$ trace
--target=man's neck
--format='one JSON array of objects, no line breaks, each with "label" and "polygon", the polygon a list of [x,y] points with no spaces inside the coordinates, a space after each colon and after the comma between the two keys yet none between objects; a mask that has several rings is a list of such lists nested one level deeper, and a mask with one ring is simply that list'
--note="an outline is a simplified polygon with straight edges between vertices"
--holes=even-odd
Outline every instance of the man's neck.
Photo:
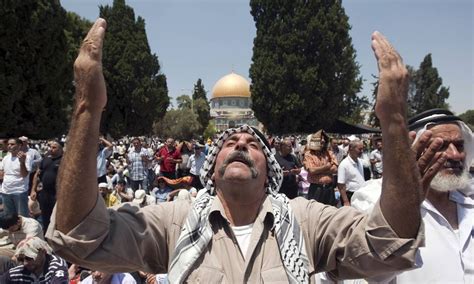
[{"label": "man's neck", "polygon": [[349,154],[350,158],[356,163],[358,163],[358,158],[360,158],[356,155],[353,155]]},{"label": "man's neck", "polygon": [[449,192],[441,192],[430,188],[428,194],[426,198],[439,212],[445,219],[449,222],[453,229],[457,229],[458,225],[457,206],[455,202],[449,199]]},{"label": "man's neck", "polygon": [[[248,225],[254,223],[260,209],[267,195],[262,190],[262,194],[254,197],[247,196],[247,198],[241,198],[233,196],[229,196],[229,194],[225,193],[221,190],[217,189],[217,195],[223,206],[226,216],[233,227],[234,226],[241,226]],[[242,185],[240,187],[238,190],[242,190]]]}]

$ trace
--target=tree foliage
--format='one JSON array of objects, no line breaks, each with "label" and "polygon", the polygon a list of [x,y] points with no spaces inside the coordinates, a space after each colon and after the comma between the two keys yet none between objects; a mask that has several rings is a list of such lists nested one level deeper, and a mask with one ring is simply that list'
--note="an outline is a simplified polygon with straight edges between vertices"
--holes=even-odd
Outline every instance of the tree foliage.
[{"label": "tree foliage", "polygon": [[191,110],[193,106],[192,103],[193,105],[192,99],[187,95],[181,95],[176,98],[176,100],[178,109],[186,109]]},{"label": "tree foliage", "polygon": [[217,129],[214,122],[212,121],[211,120],[204,131],[203,136],[204,140],[205,138],[204,142],[206,142],[208,138],[214,139],[213,138],[216,133],[217,133]]},{"label": "tree foliage", "polygon": [[442,86],[442,79],[438,73],[437,68],[433,67],[431,54],[427,54],[421,63],[419,68],[415,73],[413,79],[415,87],[415,91],[411,102],[411,106],[413,113],[418,113],[435,108],[448,108],[446,101],[449,96],[449,88]]},{"label": "tree foliage", "polygon": [[376,80],[370,84],[373,86],[372,94],[373,102],[371,113],[369,119],[369,124],[373,127],[375,127],[380,128],[380,124],[379,120],[375,114],[375,107],[378,89],[379,81],[378,82],[378,77],[372,74],[372,77]]},{"label": "tree foliage", "polygon": [[198,118],[197,119],[201,126],[199,133],[203,133],[208,125],[211,118],[210,115],[210,107],[209,102],[207,98],[205,89],[201,79],[198,79],[194,87],[192,96],[193,104],[193,111],[197,114]]},{"label": "tree foliage", "polygon": [[257,32],[254,42],[252,62],[250,70],[252,102],[255,115],[271,133],[309,132],[332,124],[336,118],[348,118],[368,100],[357,96],[361,88],[362,80],[359,74],[359,66],[355,60],[355,52],[349,35],[350,25],[340,1],[311,0],[307,1],[280,1],[250,0],[251,13],[255,21]]},{"label": "tree foliage", "polygon": [[146,34],[144,19],[138,16],[136,20],[133,9],[125,4],[125,0],[114,0],[113,6],[100,6],[100,16],[107,20],[107,31],[103,49],[103,57],[104,75],[107,83],[108,101],[102,120],[102,131],[113,136],[121,136],[125,134],[140,135],[151,133],[153,122],[163,117],[169,104],[169,99],[166,81],[166,77],[161,73],[157,55],[151,53]]},{"label": "tree foliage", "polygon": [[20,1],[6,0],[0,3],[0,69],[0,91],[1,97],[0,112],[2,116],[0,123],[2,135],[11,136],[28,135],[35,138],[48,138],[58,136],[66,131],[67,124],[66,113],[66,107],[70,101],[66,94],[70,93],[72,82],[72,66],[68,56],[68,43],[64,29],[67,25],[66,13],[58,1],[34,0],[24,0]]},{"label": "tree foliage", "polygon": [[459,115],[459,117],[472,129],[470,130],[474,130],[474,110],[467,110],[467,111]]},{"label": "tree foliage", "polygon": [[162,137],[170,137],[188,140],[198,137],[200,133],[201,125],[198,121],[198,116],[192,109],[192,98],[187,95],[181,95],[176,98],[178,109],[172,109],[166,112],[165,116],[162,119],[155,123],[153,129],[155,134]]},{"label": "tree foliage", "polygon": [[[410,117],[427,110],[435,108],[443,108],[448,109],[449,107],[445,100],[449,97],[449,88],[442,86],[442,78],[440,78],[436,68],[432,66],[432,61],[431,54],[427,54],[421,63],[418,70],[411,66],[405,65],[409,74],[408,99],[407,117]],[[374,102],[370,119],[370,124],[375,127],[380,127],[379,123],[374,111],[378,84],[378,79],[376,76],[372,75],[375,80],[372,84],[374,87],[372,97]]]}]

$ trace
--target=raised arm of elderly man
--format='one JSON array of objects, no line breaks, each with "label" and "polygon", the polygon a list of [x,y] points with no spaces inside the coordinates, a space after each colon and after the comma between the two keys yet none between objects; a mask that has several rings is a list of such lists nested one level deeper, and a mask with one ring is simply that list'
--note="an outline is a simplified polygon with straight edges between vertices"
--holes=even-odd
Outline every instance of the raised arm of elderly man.
[{"label": "raised arm of elderly man", "polygon": [[[406,113],[407,113],[408,73],[401,57],[384,36],[375,31],[372,36],[372,48],[378,63],[379,75],[379,82],[375,112],[380,121],[384,143],[384,153],[383,157],[384,173],[380,203],[381,210],[385,218],[395,232],[402,238],[415,237],[421,224],[420,205],[424,198],[425,191],[428,187],[429,183],[446,159],[446,155],[436,155],[436,151],[441,145],[441,140],[428,141],[430,137],[426,136],[412,148],[408,133]],[[429,143],[428,150],[420,157],[422,152]],[[420,178],[420,172],[424,174]],[[415,158],[419,159],[416,163]]]},{"label": "raised arm of elderly man", "polygon": [[413,237],[417,234],[420,224],[420,206],[423,196],[419,172],[415,160],[415,155],[410,149],[410,145],[407,126],[407,100],[409,75],[401,57],[384,36],[375,31],[372,36],[372,48],[378,63],[379,75],[379,83],[375,109],[376,114],[380,121],[384,143],[384,151],[383,160],[384,168],[383,191],[380,201],[380,205],[384,216],[391,226],[400,237]]},{"label": "raised arm of elderly man", "polygon": [[93,208],[97,200],[97,175],[95,150],[98,146],[97,142],[99,138],[99,130],[102,112],[107,102],[106,88],[102,68],[102,48],[106,25],[105,20],[99,19],[95,23],[84,40],[77,58],[74,64],[74,75],[76,87],[74,113],[73,111],[68,142],[68,150],[64,153],[62,165],[58,174],[57,211],[58,212],[56,221],[57,227],[60,231],[67,232],[79,224]]}]

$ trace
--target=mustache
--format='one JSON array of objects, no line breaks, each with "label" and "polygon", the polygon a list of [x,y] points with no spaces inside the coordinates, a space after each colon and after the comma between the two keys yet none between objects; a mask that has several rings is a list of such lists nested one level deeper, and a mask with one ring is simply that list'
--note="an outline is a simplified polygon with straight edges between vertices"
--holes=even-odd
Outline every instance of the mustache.
[{"label": "mustache", "polygon": [[252,173],[252,177],[255,178],[257,177],[258,173],[257,169],[255,168],[255,164],[248,153],[244,151],[238,150],[236,150],[227,156],[227,157],[224,161],[222,166],[218,169],[220,176],[224,175],[226,169],[229,164],[233,162],[238,161],[243,163],[247,165],[250,169]]}]

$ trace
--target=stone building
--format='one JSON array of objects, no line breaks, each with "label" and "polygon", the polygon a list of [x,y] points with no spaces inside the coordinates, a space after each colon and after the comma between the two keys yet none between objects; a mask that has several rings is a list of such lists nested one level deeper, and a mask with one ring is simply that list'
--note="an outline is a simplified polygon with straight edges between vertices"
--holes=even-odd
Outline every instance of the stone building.
[{"label": "stone building", "polygon": [[232,72],[218,80],[214,86],[212,92],[210,111],[211,117],[215,123],[217,131],[222,131],[230,127],[239,126],[243,124],[248,124],[252,126],[257,126],[258,122],[251,108],[251,103],[250,84],[245,78]]}]

